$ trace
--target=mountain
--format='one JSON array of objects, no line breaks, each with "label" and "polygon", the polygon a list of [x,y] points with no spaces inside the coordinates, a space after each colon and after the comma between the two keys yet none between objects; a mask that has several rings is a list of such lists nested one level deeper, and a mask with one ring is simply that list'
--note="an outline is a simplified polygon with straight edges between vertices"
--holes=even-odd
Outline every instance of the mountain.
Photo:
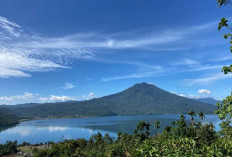
[{"label": "mountain", "polygon": [[6,108],[1,108],[0,113],[0,127],[3,126],[11,125],[19,123],[18,122],[18,118],[14,115],[9,113],[10,111]]},{"label": "mountain", "polygon": [[121,92],[111,95],[93,99],[85,101],[74,101],[66,102],[48,103],[32,105],[28,104],[16,105],[7,106],[13,113],[21,117],[35,118],[36,117],[71,117],[94,116],[100,116],[123,115],[133,115],[156,114],[184,114],[191,110],[198,112],[201,111],[205,113],[212,113],[217,108],[209,104],[197,101],[176,95],[163,90],[151,84],[145,83],[140,83],[133,86]]},{"label": "mountain", "polygon": [[195,100],[206,103],[210,104],[215,105],[219,102],[222,102],[220,100],[216,100],[212,98],[208,97],[209,98],[197,98],[193,100]]}]

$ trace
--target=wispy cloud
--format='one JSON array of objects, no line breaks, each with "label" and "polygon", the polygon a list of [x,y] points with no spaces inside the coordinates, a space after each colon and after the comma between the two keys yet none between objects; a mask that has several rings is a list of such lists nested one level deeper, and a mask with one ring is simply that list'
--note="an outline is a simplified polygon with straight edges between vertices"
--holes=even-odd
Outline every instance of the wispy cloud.
[{"label": "wispy cloud", "polygon": [[199,66],[194,66],[189,68],[189,69],[186,70],[189,71],[202,71],[215,69],[216,70],[221,71],[221,70],[223,66],[224,65],[197,65]]},{"label": "wispy cloud", "polygon": [[[74,48],[96,48],[117,49],[140,48],[146,48],[151,46],[160,49],[175,49],[178,47],[169,47],[179,43],[180,42],[182,43],[187,41],[186,39],[190,37],[194,34],[203,30],[206,29],[212,28],[213,24],[212,22],[201,25],[183,28],[173,28],[165,30],[161,30],[154,32],[155,31],[144,34],[144,33],[134,31],[130,37],[124,35],[123,33],[105,34],[94,33],[78,34],[55,38],[46,38],[38,37],[37,40],[24,42],[23,47],[26,48],[40,48],[44,49],[55,48],[69,48],[67,49]],[[17,46],[22,43],[13,43]],[[129,33],[124,33],[127,34]],[[183,50],[183,45],[182,48]]]},{"label": "wispy cloud", "polygon": [[179,61],[177,61],[172,63],[172,65],[176,66],[187,65],[195,65],[199,64],[199,62],[195,60],[187,58],[184,59]]},{"label": "wispy cloud", "polygon": [[225,75],[222,73],[217,73],[219,74],[208,75],[192,79],[185,79],[184,82],[189,85],[209,85],[219,80],[230,79],[232,78],[232,75],[230,74]]},{"label": "wispy cloud", "polygon": [[14,76],[21,77],[28,77],[31,75],[27,72],[45,71],[49,71],[58,68],[68,68],[68,67],[53,62],[48,60],[43,60],[30,57],[31,53],[25,52],[25,50],[19,49],[11,49],[0,46],[0,77],[10,77]]},{"label": "wispy cloud", "polygon": [[65,84],[63,88],[66,89],[71,89],[77,87],[73,84],[68,82],[66,83]]},{"label": "wispy cloud", "polygon": [[0,16],[0,37],[4,38],[5,39],[10,39],[12,37],[19,37],[21,35],[19,30],[20,28],[21,27],[17,24],[8,20],[7,18],[3,17]]},{"label": "wispy cloud", "polygon": [[127,75],[116,76],[103,78],[102,77],[102,81],[106,81],[121,80],[126,79],[137,78],[141,78],[152,77],[156,75],[158,73],[155,71],[148,71],[150,72],[145,72],[135,73]]},{"label": "wispy cloud", "polygon": [[232,60],[232,56],[230,55],[231,56],[227,56],[219,57],[214,59],[208,60],[211,61],[217,62],[220,61],[225,61]]},{"label": "wispy cloud", "polygon": [[[128,34],[127,32],[121,33],[104,34],[94,33],[82,33],[52,38],[44,37],[41,35],[36,34],[23,28],[18,24],[11,21],[4,17],[0,17],[0,77],[30,77],[32,72],[41,72],[67,68],[71,67],[73,62],[82,59],[93,59],[97,55],[94,50],[101,49],[130,49],[137,48],[141,49],[166,50],[170,50],[185,49],[184,43],[188,42],[191,37],[203,30],[213,28],[215,22],[212,22],[196,26],[181,28],[171,28],[166,30],[162,30],[144,33],[135,30]],[[140,77],[150,75],[146,73],[142,74],[133,74],[126,76],[115,77],[115,79]],[[125,62],[125,64],[136,64],[148,68],[158,68],[158,67],[140,63]],[[181,64],[198,64],[192,60],[186,60]]]},{"label": "wispy cloud", "polygon": [[[41,41],[44,39],[32,33],[24,32],[24,29],[19,25],[13,22],[12,22],[5,18],[0,16],[0,77],[30,77],[32,72],[40,72],[49,71],[62,68],[68,68],[70,64],[72,59],[87,59],[92,57],[92,53],[86,50],[82,49],[63,49],[55,47],[55,46],[49,49],[37,48],[34,47],[37,41],[43,42]],[[27,42],[30,41],[31,47],[24,47],[23,44]]]},{"label": "wispy cloud", "polygon": [[172,66],[180,69],[178,70],[181,72],[190,72],[199,71],[214,70],[221,71],[221,70],[224,65],[222,64],[208,63],[211,62],[206,60],[200,61],[202,60],[197,60],[189,58],[183,58],[185,59],[174,61],[176,62],[172,62],[169,66]]}]

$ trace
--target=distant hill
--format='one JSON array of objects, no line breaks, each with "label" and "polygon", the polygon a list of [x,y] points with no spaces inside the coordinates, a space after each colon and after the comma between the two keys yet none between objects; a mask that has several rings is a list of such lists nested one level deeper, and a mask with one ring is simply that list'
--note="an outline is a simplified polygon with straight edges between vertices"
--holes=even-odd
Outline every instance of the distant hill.
[{"label": "distant hill", "polygon": [[0,126],[4,126],[16,124],[18,123],[18,119],[15,115],[8,113],[10,112],[9,110],[5,108],[1,108],[0,111]]},{"label": "distant hill", "polygon": [[195,100],[206,103],[210,104],[215,105],[219,102],[222,102],[220,100],[216,100],[212,98],[208,97],[209,98],[203,98],[193,99]]},{"label": "distant hill", "polygon": [[85,101],[76,101],[53,103],[35,104],[31,105],[29,104],[15,105],[7,106],[13,113],[19,116],[24,117],[32,118],[39,117],[70,117],[93,116],[101,116],[124,115],[133,115],[156,114],[184,114],[191,110],[198,112],[201,111],[205,113],[212,113],[217,108],[209,104],[197,101],[176,95],[163,90],[151,84],[145,83],[140,83],[133,86],[121,92],[111,95],[93,99]]}]

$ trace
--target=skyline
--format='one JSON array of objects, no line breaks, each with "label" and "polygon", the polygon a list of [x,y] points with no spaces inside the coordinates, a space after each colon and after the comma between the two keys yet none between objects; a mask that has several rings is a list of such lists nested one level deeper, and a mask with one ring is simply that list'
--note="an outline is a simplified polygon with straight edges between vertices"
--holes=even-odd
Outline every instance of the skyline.
[{"label": "skyline", "polygon": [[226,9],[219,9],[216,1],[204,2],[197,0],[186,1],[182,0],[175,2],[168,0],[164,2],[155,2],[150,0],[145,3],[139,0],[115,1],[103,0],[99,3],[92,0],[82,1],[73,1],[65,2],[61,0],[55,1],[34,1],[22,0],[18,2],[3,0],[0,4],[0,83],[1,87],[0,94],[0,104],[12,104],[36,102],[50,102],[74,100],[86,100],[119,92],[137,83],[144,82],[151,83],[167,91],[183,96],[192,98],[209,97],[221,99],[230,94],[231,88],[227,85],[232,83],[231,75],[225,75],[221,72],[222,66],[231,64],[232,56],[229,51],[229,43],[222,38],[223,32],[218,32],[217,25],[221,18],[231,13]]}]

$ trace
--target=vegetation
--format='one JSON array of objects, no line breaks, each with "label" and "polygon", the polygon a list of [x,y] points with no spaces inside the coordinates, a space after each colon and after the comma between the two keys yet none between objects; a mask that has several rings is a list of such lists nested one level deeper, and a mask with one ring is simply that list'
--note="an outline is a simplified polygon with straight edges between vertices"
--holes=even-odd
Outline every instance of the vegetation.
[{"label": "vegetation", "polygon": [[6,144],[0,145],[0,156],[8,155],[9,154],[13,154],[17,153],[17,141],[13,141],[15,142],[7,142]]},{"label": "vegetation", "polygon": [[[196,113],[190,110],[191,121],[187,122],[184,115],[180,115],[180,119],[172,123],[172,126],[167,126],[162,132],[152,136],[150,133],[151,124],[141,121],[137,126],[133,134],[119,133],[116,139],[113,138],[106,134],[104,136],[100,133],[94,135],[88,140],[84,139],[70,140],[66,140],[58,143],[48,142],[44,145],[43,144],[37,145],[31,145],[25,142],[17,146],[17,142],[8,142],[4,145],[0,145],[0,156],[17,153],[20,154],[26,154],[26,156],[43,157],[100,157],[108,156],[117,157],[128,157],[135,156],[139,157],[168,156],[219,156],[232,156],[232,138],[231,134],[232,128],[227,126],[222,128],[220,132],[215,131],[213,124],[203,124],[194,120],[196,116],[203,120],[205,116],[202,112]],[[155,121],[153,125],[158,129],[160,128],[160,121]],[[219,116],[224,113],[224,109],[218,108],[217,112]],[[226,113],[225,117],[225,121],[231,120]]]},{"label": "vegetation", "polygon": [[0,111],[0,126],[3,126],[10,125],[18,123],[18,118],[15,116],[11,114],[5,113],[4,113]]},{"label": "vegetation", "polygon": [[[186,123],[185,116],[181,115],[179,120],[175,122],[173,126],[167,126],[161,134],[153,135],[150,134],[150,130],[151,124],[141,121],[137,126],[133,135],[128,134],[118,133],[118,137],[115,139],[111,138],[108,134],[103,135],[99,133],[93,136],[88,140],[82,139],[72,140],[68,140],[64,141],[54,144],[50,147],[42,149],[35,150],[33,155],[36,157],[53,157],[62,156],[66,157],[70,156],[77,157],[81,156],[84,157],[99,157],[109,156],[116,157],[123,157],[138,156],[138,157],[169,156],[232,156],[232,136],[228,135],[228,128],[223,128],[218,134],[214,129],[213,124],[203,124],[200,122],[195,122],[196,113],[192,111],[188,112],[191,116],[191,123]],[[159,120],[153,123],[158,130],[160,125]],[[204,113],[198,113],[200,119],[204,119]],[[229,129],[231,132],[231,127]]]},{"label": "vegetation", "polygon": [[191,110],[197,112],[201,111],[205,113],[212,113],[216,109],[215,105],[208,104],[200,102],[173,94],[163,90],[153,85],[146,83],[139,83],[128,89],[119,93],[107,96],[86,101],[73,101],[56,103],[34,104],[25,104],[13,106],[5,106],[17,115],[21,117],[30,118],[35,118],[39,117],[43,118],[50,117],[48,118],[71,117],[101,116],[127,115],[134,115],[157,114],[184,114]]}]

